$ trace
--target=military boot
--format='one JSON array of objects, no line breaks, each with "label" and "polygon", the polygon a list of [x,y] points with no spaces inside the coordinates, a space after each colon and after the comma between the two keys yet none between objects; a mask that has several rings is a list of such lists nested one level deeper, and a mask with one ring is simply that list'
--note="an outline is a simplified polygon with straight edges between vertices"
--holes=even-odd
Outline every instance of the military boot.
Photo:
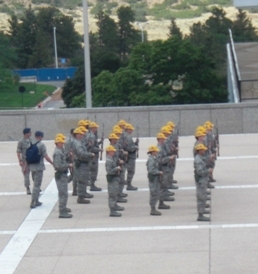
[{"label": "military boot", "polygon": [[155,207],[151,207],[151,210],[150,215],[157,216],[163,215],[160,213],[162,212],[157,211]]},{"label": "military boot", "polygon": [[208,183],[207,188],[214,189],[215,188],[212,184]]},{"label": "military boot", "polygon": [[77,203],[80,204],[89,204],[90,202],[90,200],[86,200],[84,197],[80,196],[77,198]]},{"label": "military boot", "polygon": [[83,195],[81,196],[84,198],[85,198],[89,199],[94,197],[95,196],[87,192]]},{"label": "military boot", "polygon": [[128,196],[128,194],[126,194],[122,192],[122,193],[119,194],[120,196],[124,198]]},{"label": "military boot", "polygon": [[108,216],[113,217],[121,217],[122,215],[122,214],[115,211],[115,209],[113,209],[110,211],[110,215]]},{"label": "military boot", "polygon": [[168,189],[166,192],[167,197],[168,196],[174,196],[176,194],[174,192],[170,192]]},{"label": "military boot", "polygon": [[73,215],[69,213],[65,210],[61,211],[60,210],[59,217],[60,218],[72,218],[73,216]]},{"label": "military boot", "polygon": [[26,187],[26,193],[27,195],[31,195],[31,192],[30,187]]},{"label": "military boot", "polygon": [[127,188],[125,189],[132,191],[136,191],[139,189],[136,187],[132,186],[132,184],[128,182],[127,184]]},{"label": "military boot", "polygon": [[90,191],[100,191],[103,189],[101,188],[100,188],[96,186],[95,187],[95,182],[91,183]]},{"label": "military boot", "polygon": [[209,178],[209,182],[216,182],[216,181],[211,175]]},{"label": "military boot", "polygon": [[71,209],[66,207],[64,210],[65,211],[68,213],[72,212],[71,211]]},{"label": "military boot", "polygon": [[123,197],[118,197],[117,202],[120,203],[127,203],[127,199],[121,198]]},{"label": "military boot", "polygon": [[203,216],[203,214],[199,214],[197,220],[198,221],[210,221],[210,218]]},{"label": "military boot", "polygon": [[208,195],[211,195],[211,191],[206,191],[207,196]]},{"label": "military boot", "polygon": [[161,201],[159,203],[158,209],[170,209],[170,206],[163,203],[165,202]]},{"label": "military boot", "polygon": [[168,188],[169,189],[178,189],[180,187],[173,185],[175,184],[170,184]]},{"label": "military boot", "polygon": [[123,211],[124,209],[124,207],[122,207],[116,204],[114,210],[117,211]]},{"label": "military boot", "polygon": [[77,196],[77,187],[75,186],[73,186],[73,189],[72,196]]},{"label": "military boot", "polygon": [[208,196],[207,195],[206,200],[210,200],[212,199]]},{"label": "military boot", "polygon": [[211,205],[207,204],[206,203],[205,208],[210,208],[210,206]]},{"label": "military boot", "polygon": [[208,210],[204,210],[203,214],[210,214],[210,211]]},{"label": "military boot", "polygon": [[167,197],[163,200],[166,201],[175,201],[175,198],[173,197]]},{"label": "military boot", "polygon": [[42,202],[39,202],[37,199],[36,201],[36,205],[37,207],[42,205]]},{"label": "military boot", "polygon": [[33,208],[31,209],[36,208],[36,201],[34,200],[32,200],[30,206],[30,208]]},{"label": "military boot", "polygon": [[179,182],[176,180],[172,180],[172,184],[177,184]]}]

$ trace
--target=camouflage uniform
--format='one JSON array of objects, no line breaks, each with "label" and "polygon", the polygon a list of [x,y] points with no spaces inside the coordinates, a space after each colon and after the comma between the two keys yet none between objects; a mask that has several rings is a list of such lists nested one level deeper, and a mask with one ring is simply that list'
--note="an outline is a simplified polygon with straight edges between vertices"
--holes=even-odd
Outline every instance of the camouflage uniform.
[{"label": "camouflage uniform", "polygon": [[69,163],[67,160],[67,156],[65,155],[65,151],[56,147],[53,156],[53,165],[56,171],[55,174],[55,178],[58,191],[59,203],[59,211],[60,213],[65,211],[67,203],[68,195],[68,177],[67,175],[68,171]]},{"label": "camouflage uniform", "polygon": [[94,186],[97,179],[98,172],[99,158],[99,153],[101,150],[99,147],[97,135],[92,132],[89,132],[85,138],[85,139],[87,143],[87,148],[90,152],[95,154],[95,155],[93,159],[91,159],[90,166],[90,182],[91,186]]},{"label": "camouflage uniform", "polygon": [[[175,129],[168,137],[166,140],[166,147],[167,151],[170,156],[175,155],[176,155],[176,151],[177,150],[173,149],[178,147],[178,136],[176,132],[175,133]],[[170,160],[169,167],[170,167],[169,174],[169,185],[172,185],[174,179],[173,179],[176,166],[176,161],[177,157],[176,157],[172,160]]]},{"label": "camouflage uniform", "polygon": [[29,168],[32,174],[32,176],[34,184],[32,194],[32,201],[38,201],[39,195],[43,177],[43,172],[45,169],[44,158],[47,154],[47,152],[45,144],[40,141],[40,142],[37,140],[33,141],[33,145],[34,144],[38,141],[37,145],[38,149],[41,156],[40,162],[35,164],[29,164]]},{"label": "camouflage uniform", "polygon": [[77,191],[78,197],[85,197],[87,184],[89,180],[90,172],[90,162],[92,158],[92,154],[88,152],[86,147],[83,141],[75,139],[73,143],[73,147],[74,161],[74,171],[75,177],[77,181]]},{"label": "camouflage uniform", "polygon": [[206,201],[207,197],[207,191],[208,179],[209,171],[206,164],[205,160],[201,155],[197,154],[196,155],[194,159],[194,173],[196,185],[197,208],[197,210],[199,214],[203,214],[205,210]]},{"label": "camouflage uniform", "polygon": [[150,154],[146,164],[148,173],[149,185],[150,192],[150,196],[149,203],[151,207],[155,207],[160,196],[160,174],[159,163],[156,157],[151,155]]},{"label": "camouflage uniform", "polygon": [[137,148],[138,150],[138,145],[137,143],[133,141],[131,134],[126,133],[124,139],[124,150],[128,152],[128,158],[126,167],[127,169],[127,179],[126,181],[128,186],[131,186],[131,183],[135,173],[136,154]]},{"label": "camouflage uniform", "polygon": [[114,210],[115,208],[118,197],[119,189],[119,184],[120,172],[118,168],[117,164],[114,158],[109,156],[107,156],[105,166],[107,174],[108,188],[108,201],[110,210]]},{"label": "camouflage uniform", "polygon": [[21,169],[24,177],[24,184],[26,188],[29,188],[30,186],[30,171],[29,167],[26,168],[26,172],[24,174],[24,169],[26,165],[26,151],[28,147],[29,149],[30,144],[32,141],[32,139],[30,138],[22,138],[18,143],[16,152],[19,153],[21,153],[22,157],[22,161],[23,165]]},{"label": "camouflage uniform", "polygon": [[[64,153],[68,162],[69,163],[73,163],[73,156],[71,155],[74,141],[75,139],[73,135],[70,135],[66,140],[64,146]],[[72,181],[73,179],[73,188],[76,189],[77,187],[77,183],[74,177],[73,170],[71,169],[70,171],[71,173],[68,178],[68,183]]]}]

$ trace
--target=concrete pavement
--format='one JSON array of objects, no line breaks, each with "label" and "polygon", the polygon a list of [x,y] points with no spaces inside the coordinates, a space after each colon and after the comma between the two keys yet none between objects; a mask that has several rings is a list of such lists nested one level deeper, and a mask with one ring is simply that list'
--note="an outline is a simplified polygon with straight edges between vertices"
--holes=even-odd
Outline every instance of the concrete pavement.
[{"label": "concrete pavement", "polygon": [[[197,216],[192,153],[194,137],[180,137],[180,157],[177,163],[175,177],[179,182],[179,190],[175,191],[175,202],[170,202],[171,210],[162,210],[162,217],[149,216],[150,209],[148,203],[149,196],[146,167],[147,147],[157,142],[154,138],[141,138],[139,158],[137,162],[136,173],[133,184],[139,187],[138,192],[129,192],[128,203],[122,204],[125,208],[121,218],[109,218],[104,165],[104,161],[100,163],[100,168],[97,184],[105,190],[95,194],[89,205],[80,205],[76,203],[76,197],[69,196],[68,205],[74,215],[72,219],[58,219],[57,192],[53,178],[53,168],[47,164],[42,187],[43,191],[40,199],[43,203],[42,207],[30,210],[29,206],[31,197],[25,194],[20,170],[15,154],[16,142],[0,142],[1,153],[0,164],[1,179],[0,192],[0,273],[126,273],[179,273],[188,274],[196,273],[229,274],[258,273],[258,213],[257,200],[258,192],[257,173],[258,157],[257,134],[246,135],[221,135],[221,156],[216,163],[214,177],[218,180],[211,196],[211,222],[203,223],[196,221]],[[52,141],[45,141],[50,156],[55,147]]]}]

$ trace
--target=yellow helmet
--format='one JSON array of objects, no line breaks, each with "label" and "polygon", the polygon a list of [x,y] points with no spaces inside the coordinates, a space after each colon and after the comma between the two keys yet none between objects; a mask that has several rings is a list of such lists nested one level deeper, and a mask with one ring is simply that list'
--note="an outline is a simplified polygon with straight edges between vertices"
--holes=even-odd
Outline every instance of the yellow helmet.
[{"label": "yellow helmet", "polygon": [[206,132],[206,128],[203,126],[198,126],[195,131],[196,131],[196,132],[200,130],[204,132]]},{"label": "yellow helmet", "polygon": [[65,143],[65,142],[64,138],[56,137],[54,141],[55,144],[60,143]]},{"label": "yellow helmet", "polygon": [[85,120],[81,120],[78,122],[78,126],[86,126],[87,124]]},{"label": "yellow helmet", "polygon": [[148,152],[159,152],[159,150],[157,146],[153,145],[148,148]]},{"label": "yellow helmet", "polygon": [[156,136],[157,139],[167,139],[167,138],[164,134],[160,132],[160,134],[159,132]]},{"label": "yellow helmet", "polygon": [[195,137],[199,137],[207,135],[206,134],[206,133],[200,130],[195,132]]},{"label": "yellow helmet", "polygon": [[114,139],[118,140],[119,138],[115,133],[111,133],[108,137],[108,139]]},{"label": "yellow helmet", "polygon": [[197,144],[195,147],[195,149],[196,151],[201,150],[207,150],[207,147],[205,145],[201,144]]},{"label": "yellow helmet", "polygon": [[163,126],[161,129],[161,133],[165,134],[163,133],[167,134],[170,134],[171,132],[171,131],[167,126]]},{"label": "yellow helmet", "polygon": [[73,134],[84,134],[84,132],[82,132],[80,128],[76,128],[75,130],[74,128]]},{"label": "yellow helmet", "polygon": [[110,145],[106,147],[106,152],[114,151],[115,153],[116,149],[111,145]]},{"label": "yellow helmet", "polygon": [[118,123],[118,125],[125,126],[127,124],[125,120],[120,120]]},{"label": "yellow helmet", "polygon": [[129,124],[126,124],[125,129],[135,130],[134,129],[134,128],[131,124],[127,123]]},{"label": "yellow helmet", "polygon": [[122,130],[118,125],[118,128],[113,128],[113,133],[118,134],[122,134],[123,131]]},{"label": "yellow helmet", "polygon": [[99,127],[97,123],[93,122],[90,122],[89,125],[90,128],[98,128]]},{"label": "yellow helmet", "polygon": [[80,126],[79,129],[84,133],[88,131],[84,126]]},{"label": "yellow helmet", "polygon": [[173,127],[174,129],[175,125],[172,121],[169,121],[169,123],[168,121],[166,125],[169,126]]},{"label": "yellow helmet", "polygon": [[56,138],[59,137],[63,139],[65,139],[67,137],[61,133],[58,133],[56,136]]}]

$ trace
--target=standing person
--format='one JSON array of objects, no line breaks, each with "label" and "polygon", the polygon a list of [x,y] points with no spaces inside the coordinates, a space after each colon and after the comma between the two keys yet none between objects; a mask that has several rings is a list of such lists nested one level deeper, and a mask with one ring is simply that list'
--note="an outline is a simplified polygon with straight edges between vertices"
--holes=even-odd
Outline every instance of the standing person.
[{"label": "standing person", "polygon": [[32,194],[32,198],[30,206],[32,208],[39,206],[43,205],[42,204],[38,199],[39,199],[40,188],[42,183],[43,176],[43,172],[45,169],[44,159],[45,159],[52,165],[54,164],[47,154],[47,150],[45,144],[41,142],[44,136],[44,133],[40,131],[36,131],[35,134],[35,139],[32,144],[33,145],[37,147],[38,152],[36,152],[40,155],[40,159],[39,162],[35,163],[30,163],[30,161],[27,156],[27,163],[28,161],[30,171],[31,171],[34,184]]},{"label": "standing person", "polygon": [[138,141],[133,142],[132,133],[134,129],[134,128],[131,124],[127,124],[125,128],[126,135],[125,133],[124,147],[123,149],[128,152],[128,157],[126,166],[127,168],[127,181],[126,179],[127,186],[127,190],[135,191],[139,189],[138,188],[133,186],[132,183],[133,178],[135,173],[136,155],[136,153],[138,149]]},{"label": "standing person", "polygon": [[98,124],[94,122],[91,122],[89,125],[89,132],[87,135],[87,147],[90,152],[94,153],[94,157],[91,161],[90,166],[90,183],[91,185],[90,190],[93,191],[101,191],[102,189],[96,186],[95,183],[97,179],[98,172],[99,158],[99,152],[102,152],[103,150],[99,148],[99,144],[97,135],[98,129]]},{"label": "standing person", "polygon": [[23,131],[23,138],[18,142],[17,149],[16,151],[19,163],[20,166],[24,177],[24,185],[26,189],[26,193],[29,195],[31,195],[30,184],[30,171],[26,163],[26,151],[32,141],[31,136],[31,129],[29,128],[24,128]]},{"label": "standing person", "polygon": [[116,150],[113,146],[109,145],[106,149],[107,154],[105,166],[107,174],[106,176],[108,184],[108,200],[110,211],[110,217],[121,217],[122,214],[117,212],[117,211],[121,211],[125,209],[124,208],[117,205],[117,201],[119,192],[119,182],[121,167],[116,165],[117,164],[114,158],[114,153],[115,155]]},{"label": "standing person", "polygon": [[207,197],[207,191],[208,179],[210,172],[210,171],[207,167],[204,157],[207,147],[202,144],[199,144],[195,146],[195,151],[197,151],[197,153],[194,159],[194,174],[196,186],[197,207],[198,215],[197,221],[210,221],[210,218],[204,216],[204,214],[208,214],[211,212],[207,210],[205,210]]},{"label": "standing person", "polygon": [[160,169],[159,167],[159,163],[156,157],[156,156],[159,151],[158,147],[154,146],[150,146],[148,150],[149,157],[146,164],[148,173],[149,186],[150,192],[150,196],[149,203],[151,207],[150,215],[158,216],[161,215],[161,212],[157,211],[156,208],[157,201],[159,200],[160,192],[160,181],[163,173]]},{"label": "standing person", "polygon": [[77,202],[79,204],[87,204],[91,202],[89,201],[84,198],[88,198],[86,188],[87,190],[87,184],[89,180],[90,172],[90,162],[95,155],[96,154],[88,152],[84,142],[82,142],[83,132],[79,129],[81,128],[76,128],[74,131],[75,140],[72,147],[74,158],[74,172],[75,178],[77,181],[77,193],[78,197]]},{"label": "standing person", "polygon": [[73,164],[69,162],[66,155],[65,156],[64,145],[64,139],[59,137],[55,137],[55,143],[56,147],[53,156],[53,165],[55,169],[55,179],[58,191],[59,205],[59,218],[72,218],[72,214],[68,213],[71,212],[71,209],[67,208],[68,192],[68,178],[67,174],[68,172],[68,168],[72,168]]}]

